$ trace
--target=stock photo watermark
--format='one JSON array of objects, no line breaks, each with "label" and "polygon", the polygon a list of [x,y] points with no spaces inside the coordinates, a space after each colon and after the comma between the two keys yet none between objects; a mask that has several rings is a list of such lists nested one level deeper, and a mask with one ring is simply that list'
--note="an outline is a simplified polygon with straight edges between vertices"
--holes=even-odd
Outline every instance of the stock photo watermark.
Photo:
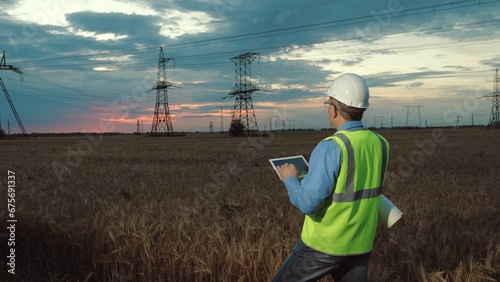
[{"label": "stock photo watermark", "polygon": [[[85,138],[84,140],[80,140],[76,146],[67,146],[64,155],[64,159],[61,161],[53,161],[52,164],[53,171],[60,183],[63,182],[65,174],[69,174],[81,164],[85,157],[93,153],[98,146],[103,142],[104,138],[103,133],[112,132],[117,128],[114,122],[107,120],[100,120],[98,127],[87,132],[100,132],[98,133],[84,133]],[[117,119],[127,119],[130,115],[130,110],[136,108],[140,102],[144,101],[148,97],[147,93],[156,80],[156,76],[150,73],[148,73],[143,77],[142,84],[134,87],[131,90],[128,95],[122,95],[119,100],[113,101],[110,106],[113,115],[118,115]]]},{"label": "stock photo watermark", "polygon": [[[437,147],[447,142],[448,136],[443,128],[434,128],[428,137],[423,139],[415,139],[414,143],[416,147],[407,157],[399,156],[395,160],[397,163],[395,171],[388,171],[386,181],[388,189],[394,189],[399,185],[407,181],[414,173],[418,167],[423,165],[429,157],[437,151]],[[443,111],[442,117],[445,123],[453,123],[456,119],[457,116],[467,116],[472,114],[479,109],[480,105],[479,100],[483,95],[481,93],[481,89],[487,89],[487,85],[481,82],[477,84],[474,96],[469,96],[465,97],[460,101],[455,102],[448,108]],[[456,127],[451,127],[451,130],[457,130],[458,126]]]},{"label": "stock photo watermark", "polygon": [[356,33],[364,37],[375,37],[379,36],[382,32],[382,28],[386,28],[391,24],[393,16],[397,15],[404,10],[399,0],[390,0],[387,4],[387,8],[379,11],[372,11],[369,13],[373,16],[374,20],[368,22],[365,26],[363,30],[355,26]]},{"label": "stock photo watermark", "polygon": [[231,13],[232,12],[238,7],[242,4],[243,0],[218,0],[213,2],[213,6],[218,18],[221,20],[225,18],[224,17],[227,13]]},{"label": "stock photo watermark", "polygon": [[[237,149],[238,156],[240,156],[239,161],[233,160],[228,160],[226,164],[219,170],[213,170],[209,171],[209,174],[211,181],[208,183],[201,189],[195,191],[195,197],[192,205],[181,207],[184,211],[183,216],[188,217],[192,215],[195,215],[217,202],[217,198],[220,197],[224,189],[228,187],[231,183],[231,179],[248,170],[252,163],[259,159],[259,153],[263,151],[267,146],[273,142],[275,135],[270,129],[266,134],[256,137],[246,137],[238,144]],[[273,115],[282,118],[283,120],[295,118],[296,117],[287,113],[287,108],[282,109],[273,109]],[[191,207],[193,206],[197,208],[194,211]]]},{"label": "stock photo watermark", "polygon": [[8,252],[7,259],[7,264],[8,268],[7,272],[14,275],[16,270],[16,226],[17,222],[16,211],[16,172],[9,170],[7,172],[7,218],[8,216],[7,223],[7,248]]}]

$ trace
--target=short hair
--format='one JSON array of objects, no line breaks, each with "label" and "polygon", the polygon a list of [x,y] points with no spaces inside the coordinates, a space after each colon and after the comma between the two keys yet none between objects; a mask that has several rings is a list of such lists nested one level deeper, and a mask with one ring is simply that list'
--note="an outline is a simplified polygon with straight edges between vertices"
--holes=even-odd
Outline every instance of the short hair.
[{"label": "short hair", "polygon": [[357,108],[349,106],[335,99],[332,99],[332,100],[339,111],[341,116],[346,120],[351,121],[358,121],[362,120],[363,116],[363,113],[367,110],[362,108]]}]

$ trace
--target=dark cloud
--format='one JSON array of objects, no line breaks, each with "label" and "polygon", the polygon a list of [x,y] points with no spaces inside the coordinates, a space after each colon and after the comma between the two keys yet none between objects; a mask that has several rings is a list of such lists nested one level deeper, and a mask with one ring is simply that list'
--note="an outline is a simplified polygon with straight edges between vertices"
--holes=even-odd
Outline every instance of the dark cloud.
[{"label": "dark cloud", "polygon": [[8,9],[13,7],[16,6],[16,5],[18,1],[16,0],[2,0],[2,8],[3,12],[4,12]]},{"label": "dark cloud", "polygon": [[434,79],[438,77],[442,78],[447,77],[455,77],[455,71],[423,71],[421,72],[395,73],[389,72],[378,73],[378,74],[365,77],[367,81],[367,84],[371,87],[384,87],[407,86],[411,85],[414,86],[419,86],[423,85],[422,82],[413,82],[409,84],[405,82],[409,81]]},{"label": "dark cloud", "polygon": [[443,66],[443,68],[444,68],[460,71],[471,71],[472,69],[472,68],[464,66]]},{"label": "dark cloud", "polygon": [[152,16],[146,16],[133,14],[129,15],[121,13],[105,13],[83,12],[79,12],[66,15],[66,20],[76,29],[80,29],[86,31],[94,32],[98,34],[111,33],[118,35],[124,35],[131,36],[135,38],[140,38],[154,34],[158,34],[160,29],[158,23],[160,22],[160,18]]},{"label": "dark cloud", "polygon": [[361,57],[356,57],[358,58],[340,59],[334,60],[334,62],[336,62],[342,65],[343,66],[353,66],[358,64],[364,61],[365,59]]},{"label": "dark cloud", "polygon": [[419,88],[425,84],[422,82],[412,82],[414,83],[407,84],[406,87],[409,88]]},{"label": "dark cloud", "polygon": [[498,56],[497,56],[483,60],[480,61],[480,64],[493,68],[497,69],[500,68],[500,55]]}]

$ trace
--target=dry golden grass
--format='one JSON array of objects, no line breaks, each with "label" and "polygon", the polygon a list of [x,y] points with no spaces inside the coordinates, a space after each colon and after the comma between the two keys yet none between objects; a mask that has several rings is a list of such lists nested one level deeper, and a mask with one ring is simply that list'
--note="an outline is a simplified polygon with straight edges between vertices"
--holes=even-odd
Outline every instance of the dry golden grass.
[{"label": "dry golden grass", "polygon": [[[6,173],[8,169],[16,172],[16,213],[18,221],[16,230],[17,276],[6,273],[6,241],[1,241],[0,280],[37,281],[268,281],[281,265],[300,234],[303,217],[289,202],[286,191],[267,161],[271,157],[303,154],[308,158],[314,146],[332,132],[301,132],[297,133],[276,133],[267,138],[232,138],[218,134],[192,134],[185,137],[167,138],[149,138],[142,136],[45,137],[32,140],[0,140],[1,170],[0,234],[5,232],[7,214]],[[391,229],[379,228],[370,265],[370,281],[498,281],[500,277],[500,189],[500,131],[479,129],[447,129],[443,131],[430,130],[382,131],[391,144],[390,178],[384,192],[404,213],[404,218]]]}]

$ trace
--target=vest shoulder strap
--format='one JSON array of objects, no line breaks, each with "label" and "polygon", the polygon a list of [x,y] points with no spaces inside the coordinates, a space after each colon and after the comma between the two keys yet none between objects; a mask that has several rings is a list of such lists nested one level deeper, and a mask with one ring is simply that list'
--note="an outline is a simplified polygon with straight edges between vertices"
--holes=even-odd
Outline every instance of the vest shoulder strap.
[{"label": "vest shoulder strap", "polygon": [[[378,187],[377,187],[355,191],[354,182],[356,167],[353,144],[347,135],[351,132],[358,131],[356,130],[347,132],[339,131],[324,140],[330,140],[336,142],[341,149],[341,164],[344,164],[344,158],[347,158],[347,168],[347,174],[345,192],[339,193],[334,189],[330,199],[334,202],[353,202],[357,200],[378,197],[382,192],[386,173],[388,157],[388,149],[387,142],[383,137],[378,134],[374,133],[378,138],[381,144],[382,152],[381,153],[382,160],[380,176],[380,182]],[[344,156],[344,150],[341,148],[344,147],[346,156]],[[366,130],[365,128],[360,130]]]}]

